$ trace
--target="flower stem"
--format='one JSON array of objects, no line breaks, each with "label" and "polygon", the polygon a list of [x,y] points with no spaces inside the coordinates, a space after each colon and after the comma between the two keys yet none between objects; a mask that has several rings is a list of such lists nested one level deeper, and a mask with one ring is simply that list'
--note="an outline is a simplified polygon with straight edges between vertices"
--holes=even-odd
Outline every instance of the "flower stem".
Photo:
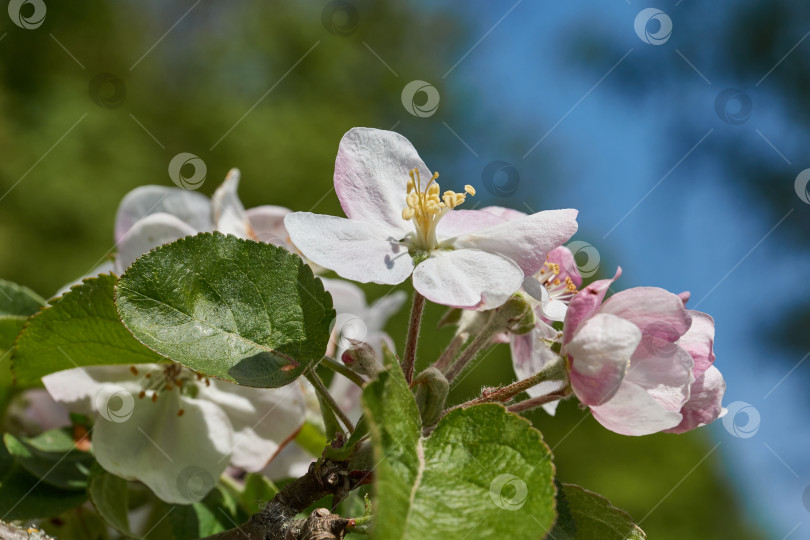
[{"label": "flower stem", "polygon": [[508,411],[516,413],[527,411],[566,397],[570,394],[564,390],[558,392],[554,392],[549,394],[528,399],[514,404],[507,407]]},{"label": "flower stem", "polygon": [[351,369],[340,362],[328,356],[324,356],[320,363],[331,370],[345,377],[350,380],[358,386],[362,388],[366,383],[365,379]]},{"label": "flower stem", "polygon": [[421,295],[418,291],[414,290],[414,294],[409,326],[406,340],[406,344],[401,366],[405,376],[406,381],[410,384],[412,380],[413,376],[415,362],[416,350],[421,324],[423,311],[425,303],[425,297]]},{"label": "flower stem", "polygon": [[320,378],[314,371],[307,371],[305,376],[313,386],[320,397],[322,402],[327,404],[331,410],[343,423],[349,432],[354,432],[354,426],[345,413],[337,404]]},{"label": "flower stem", "polygon": [[458,353],[466,339],[465,335],[457,334],[443,352],[437,361],[432,365],[437,369],[444,372]]},{"label": "flower stem", "polygon": [[486,347],[495,333],[488,325],[477,334],[473,340],[461,353],[457,360],[447,368],[445,374],[447,381],[451,383],[468,365],[477,355],[480,351]]}]

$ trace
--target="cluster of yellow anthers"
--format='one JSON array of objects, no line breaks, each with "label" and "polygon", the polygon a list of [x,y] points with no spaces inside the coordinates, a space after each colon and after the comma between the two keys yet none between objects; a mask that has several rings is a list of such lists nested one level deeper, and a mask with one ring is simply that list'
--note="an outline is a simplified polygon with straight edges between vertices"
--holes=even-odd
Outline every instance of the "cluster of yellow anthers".
[{"label": "cluster of yellow anthers", "polygon": [[557,288],[562,286],[566,289],[565,294],[576,294],[577,288],[570,277],[566,277],[563,284],[559,277],[560,271],[560,266],[559,264],[546,261],[543,268],[539,272],[539,280],[548,287],[553,287]]},{"label": "cluster of yellow anthers", "polygon": [[440,176],[436,171],[426,186],[422,187],[419,169],[415,168],[409,172],[411,178],[407,183],[407,194],[406,199],[407,207],[402,210],[402,218],[407,221],[413,220],[422,243],[428,245],[435,241],[435,226],[444,214],[463,203],[466,199],[467,194],[474,196],[476,192],[472,186],[465,185],[465,193],[457,193],[449,190],[440,195],[440,187],[436,179]]},{"label": "cluster of yellow anthers", "polygon": [[[153,379],[151,372],[145,374],[142,378],[151,380],[145,389],[140,392],[138,397],[142,399],[147,396],[147,390],[151,391],[151,401],[156,402],[158,398],[158,393],[162,391],[171,391],[176,387],[180,390],[183,385],[185,380],[190,380],[192,374],[195,375],[197,380],[204,380],[206,386],[210,386],[210,382],[208,378],[198,373],[185,369],[181,364],[168,364],[163,367],[162,373]],[[138,369],[134,366],[130,366],[130,372],[135,376],[139,375]],[[177,416],[181,416],[186,412],[182,408],[178,410]]]}]

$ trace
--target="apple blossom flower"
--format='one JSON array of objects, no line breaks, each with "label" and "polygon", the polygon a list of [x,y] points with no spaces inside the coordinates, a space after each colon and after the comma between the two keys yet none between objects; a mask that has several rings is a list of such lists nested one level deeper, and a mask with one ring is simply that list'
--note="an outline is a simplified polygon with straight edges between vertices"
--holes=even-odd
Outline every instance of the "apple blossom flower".
[{"label": "apple blossom flower", "polygon": [[115,227],[115,242],[118,250],[114,260],[106,261],[86,275],[60,289],[55,296],[60,296],[87,278],[111,272],[120,275],[140,256],[158,246],[201,232],[219,231],[246,239],[251,239],[291,249],[283,221],[289,210],[280,206],[266,205],[246,210],[237,195],[240,176],[239,169],[231,169],[223,182],[217,189],[211,199],[200,193],[179,188],[154,185],[141,186],[129,192],[122,200],[117,211]]},{"label": "apple blossom flower", "polygon": [[[567,310],[567,306],[582,283],[582,279],[576,266],[573,254],[563,245],[551,251],[543,268],[534,276],[525,278],[523,288],[536,302],[535,312],[537,316],[535,328],[526,334],[510,335],[509,340],[513,366],[515,373],[520,380],[536,374],[560,356],[551,349],[551,344],[560,339],[559,333],[549,324],[553,321],[564,321]],[[561,391],[568,382],[564,380],[549,380],[527,390],[530,397],[538,397]],[[543,405],[544,410],[550,414],[554,414],[559,401],[554,401]]]},{"label": "apple blossom flower", "polygon": [[335,190],[347,218],[302,212],[287,214],[285,224],[293,244],[310,260],[349,280],[395,285],[411,277],[416,290],[432,302],[468,309],[490,309],[500,306],[520,287],[525,275],[532,275],[542,268],[547,253],[571,237],[577,228],[576,210],[557,210],[541,212],[507,222],[479,211],[453,211],[476,191],[470,186],[465,186],[465,192],[441,191],[437,181],[438,173],[431,174],[409,141],[398,133],[367,128],[352,128],[341,140],[336,160],[334,180]]},{"label": "apple blossom flower", "polygon": [[[643,435],[668,430],[685,431],[714,420],[718,417],[722,383],[713,370],[706,375],[714,358],[711,349],[713,322],[707,315],[686,309],[681,297],[659,288],[639,287],[617,293],[603,303],[608,287],[622,274],[619,268],[614,278],[596,281],[576,294],[568,306],[562,340],[562,353],[570,362],[569,376],[572,388],[581,402],[589,406],[594,418],[611,431],[627,435]],[[695,386],[697,373],[702,376],[702,383]]]},{"label": "apple blossom flower", "polygon": [[170,503],[189,504],[203,498],[229,464],[251,472],[261,470],[296,434],[304,423],[307,410],[304,390],[298,382],[278,389],[253,388],[201,377],[181,365],[168,363],[133,366],[98,366],[72,369],[43,376],[43,384],[52,397],[73,412],[95,416],[92,444],[96,460],[106,471],[121,477],[143,482],[161,499]]}]

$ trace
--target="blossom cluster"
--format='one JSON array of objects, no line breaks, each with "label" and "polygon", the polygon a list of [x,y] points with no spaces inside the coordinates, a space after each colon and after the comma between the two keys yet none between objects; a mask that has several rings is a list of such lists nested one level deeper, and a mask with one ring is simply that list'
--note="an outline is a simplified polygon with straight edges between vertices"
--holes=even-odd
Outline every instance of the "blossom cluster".
[{"label": "blossom cluster", "polygon": [[[338,313],[328,356],[357,372],[357,377],[334,376],[330,389],[337,404],[355,420],[359,415],[360,382],[372,377],[385,348],[393,349],[394,343],[384,329],[387,321],[403,304],[407,293],[398,290],[369,305],[357,282],[397,285],[411,279],[415,296],[459,311],[457,339],[433,366],[451,382],[454,368],[459,369],[457,354],[470,339],[484,347],[508,341],[517,378],[534,383],[525,389],[530,399],[552,413],[559,400],[575,396],[605,428],[628,436],[660,432],[683,433],[721,417],[725,381],[713,363],[714,323],[710,315],[686,308],[689,293],[675,294],[653,287],[635,287],[604,297],[622,273],[584,285],[573,254],[564,245],[578,230],[576,209],[549,210],[531,214],[494,206],[471,208],[477,190],[468,184],[459,192],[444,190],[408,140],[397,132],[355,127],[342,138],[335,163],[334,188],[346,217],[321,215],[268,205],[246,210],[237,196],[239,173],[233,169],[211,198],[179,188],[143,186],[126,195],[119,208],[115,226],[116,258],[93,272],[122,274],[139,256],[158,246],[200,232],[215,230],[250,240],[275,244],[300,255],[320,274],[330,270],[342,279],[321,277]],[[100,465],[116,475],[145,482],[163,501],[188,503],[173,481],[191,462],[215,479],[230,465],[242,470],[292,474],[314,458],[290,443],[305,423],[317,423],[317,402],[308,383],[298,381],[278,389],[247,388],[229,382],[212,380],[175,364],[78,368],[45,376],[43,383],[52,397],[72,411],[97,416],[92,442]],[[516,300],[529,308],[517,324],[503,324],[488,333],[480,329],[498,318],[490,316]],[[122,390],[138,398],[125,422],[111,418],[106,399]],[[149,466],[164,452],[172,453],[172,472]]]}]

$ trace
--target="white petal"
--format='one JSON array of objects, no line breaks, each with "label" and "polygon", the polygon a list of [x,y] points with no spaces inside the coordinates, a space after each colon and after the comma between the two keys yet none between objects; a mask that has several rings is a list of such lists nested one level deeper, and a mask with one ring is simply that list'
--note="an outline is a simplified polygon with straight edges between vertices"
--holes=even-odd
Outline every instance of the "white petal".
[{"label": "white petal", "polygon": [[138,374],[134,376],[128,365],[117,365],[95,366],[64,370],[41,377],[45,388],[54,400],[64,404],[71,411],[87,415],[98,412],[98,406],[106,404],[104,399],[100,399],[103,394],[110,397],[116,392],[113,387],[117,387],[127,392],[137,394],[143,386],[144,376],[148,373],[153,372],[158,373],[162,372],[161,367],[155,364],[139,364],[137,368]]},{"label": "white petal", "polygon": [[191,227],[198,231],[212,231],[213,227],[211,204],[207,197],[199,193],[178,188],[152,185],[137,187],[127,194],[120,203],[116,216],[115,235],[116,243],[120,242],[129,229],[139,220],[149,215],[159,213],[168,213],[187,223]]},{"label": "white petal", "polygon": [[503,223],[508,220],[496,213],[488,211],[486,207],[485,209],[473,210],[459,209],[451,211],[444,215],[437,225],[436,231],[438,238],[448,238],[472,233],[481,229]]},{"label": "white petal", "polygon": [[499,307],[515,292],[519,289],[523,280],[523,273],[516,263],[509,259],[493,253],[472,249],[462,249],[450,251],[434,251],[428,259],[418,265],[413,273],[414,288],[428,299],[436,303],[460,308],[484,310]]},{"label": "white petal", "polygon": [[398,312],[409,296],[403,291],[396,291],[374,301],[370,307],[367,323],[370,332],[380,330],[384,328],[389,318]]},{"label": "white petal", "polygon": [[372,225],[348,219],[305,212],[297,212],[286,215],[285,225],[295,246],[309,259],[319,265],[332,270],[344,278],[365,283],[370,282],[391,285],[401,283],[410,275],[413,269],[413,261],[406,246],[399,242],[400,238],[395,230],[386,228],[378,224]]},{"label": "white petal", "polygon": [[310,464],[317,459],[293,441],[288,445],[284,447],[281,451],[262,472],[263,475],[274,481],[293,478],[299,478],[307,472]]},{"label": "white petal", "polygon": [[197,234],[197,230],[175,216],[164,213],[157,213],[145,217],[132,226],[118,245],[118,250],[115,264],[117,273],[122,273],[139,257],[154,248],[187,236]]},{"label": "white petal", "polygon": [[[106,470],[118,476],[143,482],[162,500],[170,503],[187,504],[201,500],[215,485],[217,480],[228,464],[228,456],[233,444],[233,432],[225,413],[216,405],[207,401],[188,398],[175,390],[161,393],[155,403],[148,398],[140,399],[134,394],[134,409],[128,418],[112,421],[99,417],[94,427],[92,438],[94,453],[100,465]],[[180,409],[184,411],[181,417],[177,415]]]},{"label": "white petal", "polygon": [[591,407],[591,411],[595,419],[605,427],[619,434],[636,436],[647,435],[675,427],[681,422],[682,416],[680,412],[667,410],[641,387],[629,382],[624,382],[617,393],[605,404]]},{"label": "white petal", "polygon": [[331,383],[329,389],[330,393],[341,408],[349,417],[351,421],[356,423],[359,419],[363,412],[361,405],[362,389],[353,382],[339,374],[336,374]]},{"label": "white petal", "polygon": [[288,246],[288,235],[284,223],[284,217],[291,212],[289,209],[280,206],[266,205],[248,209],[246,212],[255,237],[259,241],[283,247]]},{"label": "white petal", "polygon": [[79,285],[85,279],[112,272],[115,270],[115,263],[111,260],[106,260],[89,272],[76,280],[62,287],[54,294],[52,298],[56,298],[61,296],[68,292],[74,285]]},{"label": "white petal", "polygon": [[331,294],[333,301],[333,305],[338,314],[352,314],[363,318],[368,308],[365,295],[362,289],[353,283],[343,280],[337,279],[321,278],[325,289]]},{"label": "white petal", "polygon": [[585,322],[567,345],[565,351],[572,359],[570,376],[573,388],[579,400],[588,405],[598,405],[610,399],[619,389],[633,353],[641,340],[641,332],[635,325],[617,316],[606,314],[596,314]]},{"label": "white petal", "polygon": [[676,411],[680,410],[690,397],[690,388],[695,379],[692,373],[694,362],[691,356],[681,347],[668,341],[648,335],[644,335],[632,358],[631,363],[625,378],[644,389],[666,409]]},{"label": "white petal", "polygon": [[[512,336],[510,345],[513,367],[518,379],[524,379],[536,374],[552,361],[556,361],[560,357],[550,349],[547,344],[540,339],[540,334],[536,329],[527,334]],[[563,389],[568,382],[562,379],[546,381],[527,390],[528,396],[535,397],[544,396]]]},{"label": "white petal", "polygon": [[244,207],[238,196],[238,188],[240,173],[238,169],[231,169],[223,182],[216,190],[212,197],[213,216],[216,229],[224,234],[232,234],[240,238],[249,239],[254,237],[250,222]]},{"label": "white petal", "polygon": [[541,269],[546,261],[546,255],[553,249],[568,240],[577,230],[576,218],[578,211],[570,209],[545,211],[512,220],[451,239],[447,239],[445,243],[458,247],[479,249],[495,253],[499,253],[515,261],[527,275],[533,275]]},{"label": "white petal", "polygon": [[306,413],[306,405],[302,386],[296,382],[278,389],[253,388],[222,381],[210,380],[210,386],[201,388],[198,398],[216,403],[226,414],[234,431],[233,447],[231,451],[231,464],[250,472],[258,471],[265,467],[275,454],[296,435],[305,421]]},{"label": "white petal", "polygon": [[420,170],[423,188],[431,178],[431,174],[410,142],[397,132],[365,128],[353,128],[344,135],[340,143],[335,164],[334,183],[336,193],[347,217],[397,230],[403,234],[413,230],[412,226],[401,217],[402,211],[406,206],[407,184],[410,178],[409,171],[415,168]]}]

